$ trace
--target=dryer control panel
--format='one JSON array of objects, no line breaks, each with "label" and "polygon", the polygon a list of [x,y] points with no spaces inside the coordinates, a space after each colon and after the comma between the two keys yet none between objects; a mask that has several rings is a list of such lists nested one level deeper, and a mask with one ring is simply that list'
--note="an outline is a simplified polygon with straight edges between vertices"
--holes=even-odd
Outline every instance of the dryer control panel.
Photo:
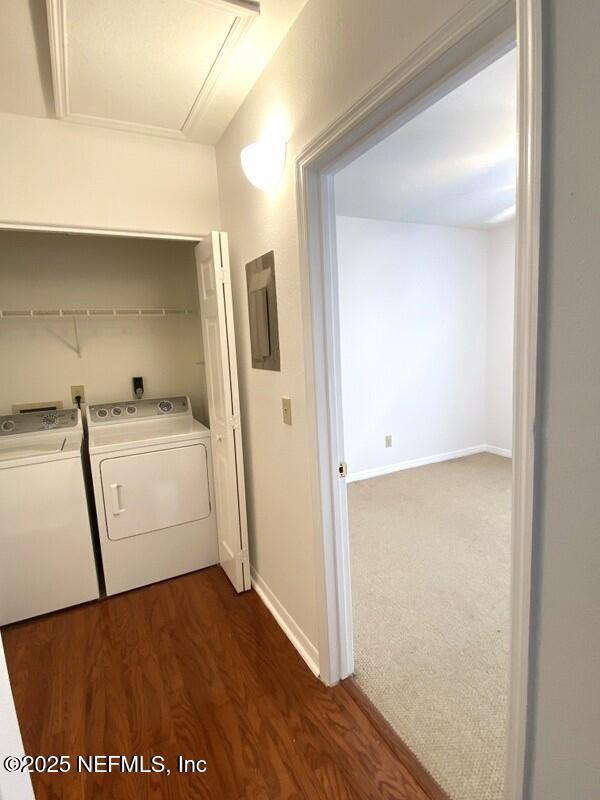
[{"label": "dryer control panel", "polygon": [[78,427],[78,413],[76,409],[68,410],[49,410],[26,412],[12,415],[0,416],[0,436],[20,435],[30,433],[36,433],[55,430],[62,430]]},{"label": "dryer control panel", "polygon": [[186,414],[191,414],[191,407],[187,396],[177,396],[152,399],[136,400],[92,405],[88,406],[88,418],[91,425],[111,424],[171,416]]}]

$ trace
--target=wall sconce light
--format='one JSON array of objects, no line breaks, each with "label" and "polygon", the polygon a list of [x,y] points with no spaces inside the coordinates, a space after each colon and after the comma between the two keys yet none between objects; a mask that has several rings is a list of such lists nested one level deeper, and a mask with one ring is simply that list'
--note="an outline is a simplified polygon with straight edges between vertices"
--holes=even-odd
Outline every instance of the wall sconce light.
[{"label": "wall sconce light", "polygon": [[262,191],[268,192],[276,189],[282,179],[286,156],[286,142],[281,138],[267,137],[247,146],[242,150],[240,155],[243,172],[250,183]]}]

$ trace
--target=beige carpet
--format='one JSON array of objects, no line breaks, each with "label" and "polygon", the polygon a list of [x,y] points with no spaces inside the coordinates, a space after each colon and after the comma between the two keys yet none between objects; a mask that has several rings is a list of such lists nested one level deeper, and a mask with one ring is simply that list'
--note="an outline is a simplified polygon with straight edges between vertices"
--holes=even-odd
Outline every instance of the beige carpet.
[{"label": "beige carpet", "polygon": [[508,638],[511,460],[494,455],[480,454],[350,484],[348,488],[350,526],[356,679],[405,742],[454,800],[503,800],[508,671]]}]

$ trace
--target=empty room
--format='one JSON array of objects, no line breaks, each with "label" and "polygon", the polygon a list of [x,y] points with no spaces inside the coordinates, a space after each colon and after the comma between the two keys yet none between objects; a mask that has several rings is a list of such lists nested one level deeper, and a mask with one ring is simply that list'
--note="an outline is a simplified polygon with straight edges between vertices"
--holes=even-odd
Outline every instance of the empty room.
[{"label": "empty room", "polygon": [[515,234],[516,136],[516,62],[514,49],[447,94],[339,172],[335,179],[344,445],[347,471],[355,673],[357,682],[453,799],[502,800],[508,683]]}]

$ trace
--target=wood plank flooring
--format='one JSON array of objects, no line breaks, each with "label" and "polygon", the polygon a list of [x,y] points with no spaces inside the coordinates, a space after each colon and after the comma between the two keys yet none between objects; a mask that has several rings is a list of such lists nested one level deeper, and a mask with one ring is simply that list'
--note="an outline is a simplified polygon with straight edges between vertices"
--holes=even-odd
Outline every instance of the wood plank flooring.
[{"label": "wood plank flooring", "polygon": [[[360,699],[343,685],[329,689],[312,675],[254,591],[237,596],[218,567],[5,628],[3,641],[27,754],[89,755],[164,756],[171,774],[42,774],[33,776],[37,800],[143,800],[148,797],[169,800],[313,800],[435,800],[435,793],[421,775],[398,756],[361,705]],[[208,761],[205,774],[178,773],[177,756]]]}]

